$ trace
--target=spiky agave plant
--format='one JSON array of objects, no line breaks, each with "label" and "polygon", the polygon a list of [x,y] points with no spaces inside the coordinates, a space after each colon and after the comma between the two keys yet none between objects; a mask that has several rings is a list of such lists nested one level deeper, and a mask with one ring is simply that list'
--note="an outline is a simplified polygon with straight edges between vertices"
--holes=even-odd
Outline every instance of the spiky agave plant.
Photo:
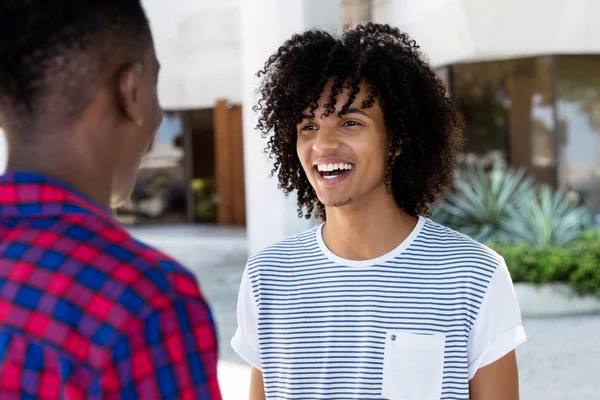
[{"label": "spiky agave plant", "polygon": [[564,192],[555,190],[546,185],[541,185],[534,195],[527,196],[519,206],[509,210],[509,217],[503,225],[503,229],[513,240],[527,243],[533,246],[545,247],[562,245],[578,237],[591,223],[591,217],[589,211],[584,207],[574,204]]},{"label": "spiky agave plant", "polygon": [[525,176],[525,169],[513,170],[503,169],[496,165],[488,175],[483,169],[471,170],[463,177],[455,181],[454,188],[446,193],[444,201],[435,209],[433,218],[481,242],[496,241],[504,241],[508,239],[504,228],[509,217],[510,211],[521,206],[524,200],[531,196],[533,192],[532,180]]}]

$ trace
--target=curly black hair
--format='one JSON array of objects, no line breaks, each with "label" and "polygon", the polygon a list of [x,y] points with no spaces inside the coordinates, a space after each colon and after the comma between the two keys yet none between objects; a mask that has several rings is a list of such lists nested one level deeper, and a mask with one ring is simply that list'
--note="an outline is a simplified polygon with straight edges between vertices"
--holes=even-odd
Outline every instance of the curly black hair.
[{"label": "curly black hair", "polygon": [[[274,162],[272,174],[278,173],[279,186],[287,195],[297,190],[299,217],[310,218],[314,211],[318,218],[325,219],[325,209],[308,180],[296,152],[297,126],[303,119],[303,113],[308,107],[313,114],[326,83],[334,79],[329,100],[324,106],[324,116],[335,112],[336,98],[346,86],[350,88],[349,99],[338,113],[343,114],[357,97],[361,81],[367,84],[368,96],[361,106],[368,109],[377,99],[383,112],[386,127],[391,133],[389,167],[385,183],[393,194],[397,205],[411,215],[430,216],[429,207],[452,182],[456,155],[462,144],[462,121],[447,94],[444,84],[424,59],[417,44],[405,33],[388,25],[369,23],[346,30],[339,38],[323,30],[312,30],[292,36],[271,56],[256,76],[262,77],[258,103],[253,107],[259,114],[257,129],[261,131],[264,138],[269,138],[266,151]],[[399,149],[401,154],[395,157]]]},{"label": "curly black hair", "polygon": [[74,119],[86,108],[96,93],[96,85],[101,78],[126,63],[132,63],[140,59],[152,43],[150,27],[140,0],[4,0],[0,4],[0,122],[4,129],[25,131],[36,122],[33,118],[49,118],[47,114],[54,113],[53,118]]}]

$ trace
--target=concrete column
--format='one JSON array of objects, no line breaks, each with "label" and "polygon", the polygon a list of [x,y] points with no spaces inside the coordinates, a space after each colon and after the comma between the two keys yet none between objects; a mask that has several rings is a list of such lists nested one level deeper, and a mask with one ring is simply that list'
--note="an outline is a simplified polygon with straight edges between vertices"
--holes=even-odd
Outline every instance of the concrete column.
[{"label": "concrete column", "polygon": [[286,198],[277,186],[277,177],[269,178],[271,165],[264,151],[267,142],[255,128],[257,121],[257,114],[251,110],[257,98],[255,93],[259,83],[255,75],[271,54],[293,34],[315,27],[339,31],[341,26],[340,0],[240,0],[241,38],[243,124],[248,247],[249,254],[254,254],[263,248],[277,241],[310,228],[315,222],[297,218],[295,193]]}]

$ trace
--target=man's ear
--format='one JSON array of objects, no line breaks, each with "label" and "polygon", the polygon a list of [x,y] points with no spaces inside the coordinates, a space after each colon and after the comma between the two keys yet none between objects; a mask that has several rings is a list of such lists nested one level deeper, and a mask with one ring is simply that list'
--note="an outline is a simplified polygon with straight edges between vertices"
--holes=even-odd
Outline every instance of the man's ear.
[{"label": "man's ear", "polygon": [[[394,154],[394,158],[399,156],[400,155],[402,150],[401,150],[403,142],[401,139],[400,142],[398,145],[397,149],[396,149]],[[391,141],[390,143],[390,147],[392,145]],[[391,138],[391,133],[389,133],[389,134]],[[391,156],[391,151],[390,154]]]},{"label": "man's ear", "polygon": [[144,122],[141,109],[140,96],[140,91],[143,68],[141,64],[136,63],[129,66],[121,71],[118,77],[118,96],[121,108],[126,117],[130,119],[138,126],[142,126]]}]

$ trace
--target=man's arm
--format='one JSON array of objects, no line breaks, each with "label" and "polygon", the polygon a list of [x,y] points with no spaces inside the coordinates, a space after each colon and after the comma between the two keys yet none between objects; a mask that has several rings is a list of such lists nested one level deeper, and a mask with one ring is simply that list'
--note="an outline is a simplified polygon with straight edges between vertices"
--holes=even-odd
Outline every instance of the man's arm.
[{"label": "man's arm", "polygon": [[258,337],[258,309],[255,297],[249,277],[247,267],[242,277],[238,299],[237,315],[238,327],[231,343],[233,350],[251,365],[251,376],[249,400],[265,400],[264,382],[261,370],[261,364]]},{"label": "man's arm", "polygon": [[512,282],[508,269],[502,258],[488,286],[469,335],[468,346],[470,390],[471,398],[475,400],[517,400],[519,395],[518,369],[514,350],[527,339],[522,324],[521,314]]},{"label": "man's arm", "polygon": [[519,386],[517,362],[514,350],[497,361],[478,370],[475,376],[470,382],[470,396],[471,400],[519,400]]},{"label": "man's arm", "polygon": [[250,389],[249,400],[266,400],[266,397],[264,389],[264,383],[262,373],[261,371],[254,367],[251,367],[251,376]]}]

